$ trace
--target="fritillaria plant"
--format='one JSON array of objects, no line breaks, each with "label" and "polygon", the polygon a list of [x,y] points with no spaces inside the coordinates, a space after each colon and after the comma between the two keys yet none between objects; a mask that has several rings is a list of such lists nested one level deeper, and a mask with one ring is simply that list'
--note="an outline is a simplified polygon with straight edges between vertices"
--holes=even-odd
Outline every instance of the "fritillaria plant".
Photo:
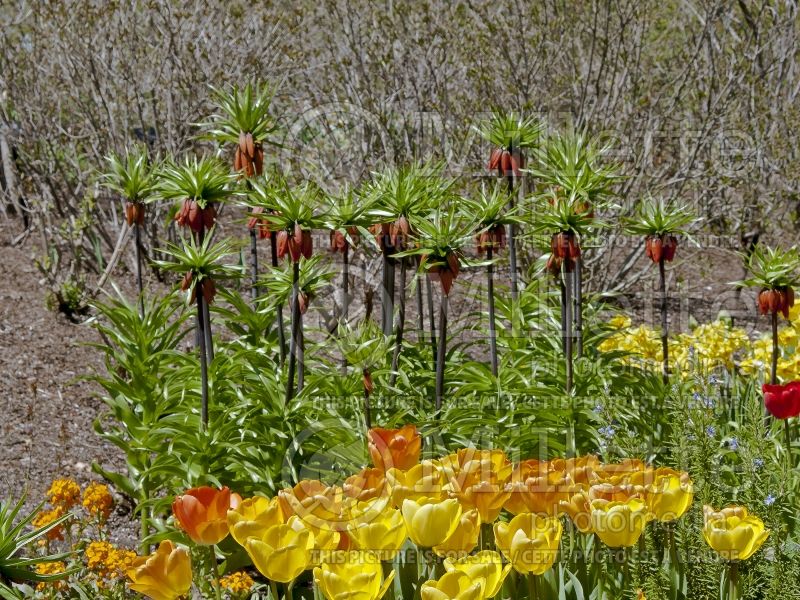
[{"label": "fritillaria plant", "polygon": [[497,254],[505,248],[507,239],[506,227],[520,224],[524,221],[518,216],[519,210],[514,206],[509,207],[509,197],[507,192],[499,184],[488,194],[482,193],[475,199],[463,198],[463,209],[476,219],[478,232],[474,235],[478,253],[486,255],[488,313],[489,317],[489,339],[492,374],[496,377],[498,373],[498,365],[494,289],[494,264]]},{"label": "fritillaria plant", "polygon": [[182,291],[186,292],[188,305],[196,305],[201,379],[201,422],[203,429],[207,428],[209,403],[208,376],[208,365],[213,359],[213,341],[208,307],[213,302],[217,292],[217,282],[224,279],[235,278],[241,274],[237,266],[227,265],[222,261],[234,251],[231,243],[227,240],[214,244],[211,235],[207,235],[201,243],[190,237],[181,245],[169,245],[164,252],[170,259],[155,263],[164,270],[183,274],[180,285]]},{"label": "fritillaria plant", "polygon": [[547,259],[546,270],[558,281],[561,292],[561,314],[562,340],[565,356],[565,364],[566,372],[565,387],[567,394],[571,393],[573,385],[573,344],[574,340],[573,315],[574,272],[578,266],[581,254],[581,241],[593,228],[598,226],[598,221],[582,198],[576,195],[565,195],[557,191],[551,191],[537,197],[537,218],[533,229],[550,237],[550,253]]},{"label": "fritillaria plant", "polygon": [[145,147],[135,147],[126,152],[124,157],[111,154],[107,159],[110,171],[103,176],[104,184],[109,188],[119,193],[125,200],[125,217],[127,226],[134,228],[135,244],[136,278],[139,301],[140,315],[144,310],[141,245],[141,233],[140,228],[144,225],[145,209],[145,203],[150,200],[154,190],[156,181],[155,175],[157,168],[150,164]]},{"label": "fritillaria plant", "polygon": [[779,352],[778,315],[781,314],[788,319],[790,309],[794,304],[794,289],[800,282],[800,253],[795,245],[787,250],[768,247],[758,244],[748,256],[744,256],[746,270],[750,273],[750,277],[734,284],[743,287],[758,288],[758,307],[761,314],[770,316],[773,342],[770,381],[772,385],[777,384],[777,367]]},{"label": "fritillaria plant", "polygon": [[[304,367],[302,357],[302,305],[303,301],[300,284],[300,258],[310,259],[313,254],[313,243],[312,230],[325,227],[324,221],[319,215],[321,196],[320,189],[308,182],[296,187],[291,187],[284,181],[279,181],[272,185],[254,183],[251,195],[251,203],[272,213],[269,218],[269,228],[276,232],[277,258],[287,258],[292,264],[291,328],[286,396],[287,404],[303,386]],[[295,374],[297,370],[297,388],[295,388]]]},{"label": "fritillaria plant", "polygon": [[[269,138],[276,130],[275,122],[269,113],[273,94],[271,88],[266,85],[255,86],[249,82],[243,89],[235,86],[228,91],[212,88],[215,104],[215,112],[201,126],[205,131],[204,137],[212,139],[221,145],[233,144],[234,149],[232,169],[242,177],[248,179],[262,174],[264,165],[264,145],[272,143]],[[258,277],[257,234],[261,229],[257,219],[249,222],[251,254],[251,289],[254,298],[258,296],[257,281]],[[273,267],[277,265],[275,238],[271,237]]]},{"label": "fritillaria plant", "polygon": [[455,202],[445,203],[427,218],[417,218],[412,222],[413,230],[417,232],[413,239],[414,247],[398,255],[400,257],[414,255],[420,256],[419,270],[427,275],[429,280],[440,283],[442,293],[439,314],[439,340],[437,345],[435,399],[435,413],[438,418],[441,410],[444,393],[445,360],[447,349],[447,323],[449,298],[453,284],[460,274],[462,266],[466,266],[463,250],[471,241],[476,231],[474,219],[455,207]]},{"label": "fritillaria plant", "polygon": [[630,234],[644,236],[645,254],[654,263],[658,265],[659,277],[662,356],[662,375],[664,383],[668,383],[669,373],[668,324],[665,264],[673,261],[678,245],[678,236],[687,235],[686,227],[698,219],[686,206],[675,204],[671,205],[661,199],[646,198],[639,204],[635,216],[626,220],[625,231]]},{"label": "fritillaria plant", "polygon": [[[505,180],[508,188],[508,198],[510,209],[514,208],[513,192],[517,181],[523,176],[523,170],[526,165],[526,154],[539,143],[543,127],[541,121],[532,117],[522,117],[512,113],[495,112],[490,119],[483,122],[475,128],[479,135],[491,144],[492,150],[487,166],[490,171],[496,171],[498,177]],[[518,282],[516,244],[516,224],[510,223],[510,235],[508,239],[512,298],[516,300],[518,292]]]}]

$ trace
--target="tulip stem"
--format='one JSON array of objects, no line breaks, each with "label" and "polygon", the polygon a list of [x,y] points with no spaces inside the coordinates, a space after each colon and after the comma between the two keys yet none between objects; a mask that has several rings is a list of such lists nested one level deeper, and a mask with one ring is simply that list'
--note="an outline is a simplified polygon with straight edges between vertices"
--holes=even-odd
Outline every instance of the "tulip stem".
[{"label": "tulip stem", "polygon": [[498,372],[497,342],[496,337],[495,309],[494,294],[493,265],[492,260],[493,249],[491,239],[487,249],[487,292],[488,298],[489,330],[490,352],[492,375],[497,378]]},{"label": "tulip stem", "polygon": [[736,600],[738,597],[737,586],[738,588],[738,564],[735,560],[728,563],[728,596],[727,600]]},{"label": "tulip stem", "polygon": [[278,591],[277,584],[274,580],[270,580],[269,584],[270,586],[271,593],[273,600],[280,600],[280,597]]},{"label": "tulip stem", "polygon": [[772,350],[771,371],[770,382],[773,386],[777,384],[777,366],[779,351],[778,324],[778,316],[777,311],[773,311],[771,315],[772,337]]},{"label": "tulip stem", "polygon": [[538,583],[536,577],[533,573],[528,573],[527,579],[528,585],[528,594],[529,600],[537,600],[539,596],[538,591]]},{"label": "tulip stem", "polygon": [[218,566],[215,551],[215,545],[208,546],[207,559],[208,573],[211,578],[212,586],[213,587],[216,600],[222,600],[222,596],[219,579]]},{"label": "tulip stem", "polygon": [[786,449],[788,462],[790,471],[793,467],[792,453],[791,444],[791,440],[789,420],[788,418],[783,420],[784,424],[784,430]]},{"label": "tulip stem", "polygon": [[[280,363],[282,368],[286,358],[286,347],[283,316],[283,309],[281,305],[278,305],[276,312],[276,324],[278,336]],[[271,252],[271,264],[274,269],[278,266],[277,245],[277,232],[271,230],[270,234]]]}]

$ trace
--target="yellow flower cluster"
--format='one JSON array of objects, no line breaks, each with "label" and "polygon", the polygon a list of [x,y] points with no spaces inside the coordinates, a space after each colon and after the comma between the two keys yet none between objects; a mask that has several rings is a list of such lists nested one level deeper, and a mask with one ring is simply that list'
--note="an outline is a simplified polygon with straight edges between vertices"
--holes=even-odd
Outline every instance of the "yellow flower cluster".
[{"label": "yellow flower cluster", "polygon": [[[32,523],[34,527],[39,528],[47,526],[59,519],[66,514],[66,509],[63,505],[59,504],[48,510],[42,510],[37,514]],[[46,538],[51,541],[64,539],[64,530],[63,523],[47,531]]]},{"label": "yellow flower cluster", "polygon": [[612,318],[608,323],[617,331],[601,342],[598,348],[601,352],[619,352],[623,354],[621,360],[627,364],[642,366],[648,366],[654,364],[660,364],[661,356],[661,341],[657,332],[643,325],[632,327],[631,319],[626,316],[619,315]]},{"label": "yellow flower cluster", "polygon": [[100,578],[113,579],[117,579],[122,577],[128,568],[130,568],[136,556],[135,552],[122,548],[118,548],[106,541],[97,540],[90,543],[86,548],[84,553],[85,555],[87,568],[94,573]]},{"label": "yellow flower cluster", "polygon": [[[765,335],[751,342],[744,329],[730,326],[727,321],[719,319],[713,322],[699,325],[689,333],[682,333],[669,339],[670,364],[672,368],[684,373],[697,369],[707,372],[720,368],[732,370],[738,366],[744,374],[751,375],[765,374],[769,369],[772,353],[772,335]],[[616,331],[600,343],[598,349],[603,353],[620,352],[620,361],[629,365],[652,369],[660,369],[662,358],[661,342],[658,331],[641,324],[634,328],[628,316],[616,316],[609,321]],[[779,341],[781,352],[778,363],[778,378],[783,381],[800,380],[800,303],[790,311],[790,324],[779,329]]]},{"label": "yellow flower cluster", "polygon": [[66,509],[71,508],[79,502],[81,496],[80,487],[77,482],[71,479],[55,479],[52,483],[47,493],[49,501],[53,506],[62,506]]},{"label": "yellow flower cluster", "polygon": [[[64,573],[67,568],[64,562],[57,561],[55,562],[44,562],[36,564],[36,573],[39,575],[56,575]],[[36,587],[37,591],[44,591],[48,589],[62,590],[67,588],[66,580],[57,580],[56,581],[44,582],[39,582]]]},{"label": "yellow flower cluster", "polygon": [[93,516],[98,518],[102,521],[106,520],[110,514],[113,503],[113,498],[107,485],[92,482],[84,489],[82,504],[85,509]]},{"label": "yellow flower cluster", "polygon": [[249,592],[254,585],[254,581],[246,571],[237,571],[221,578],[220,583],[221,587],[229,591],[233,594],[243,594]]}]

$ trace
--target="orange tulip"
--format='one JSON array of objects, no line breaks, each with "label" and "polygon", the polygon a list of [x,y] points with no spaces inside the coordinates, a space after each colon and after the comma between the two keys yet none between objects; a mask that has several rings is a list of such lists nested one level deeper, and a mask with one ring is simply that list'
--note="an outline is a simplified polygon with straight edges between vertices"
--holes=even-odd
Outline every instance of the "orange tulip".
[{"label": "orange tulip", "polygon": [[512,476],[512,480],[507,486],[510,495],[504,507],[513,514],[529,513],[542,514],[553,516],[557,514],[560,501],[567,501],[575,485],[563,471],[541,471],[547,468],[547,464],[533,464],[527,461],[518,465]]},{"label": "orange tulip", "polygon": [[380,497],[388,494],[388,488],[384,471],[377,468],[366,468],[358,473],[347,478],[343,486],[343,490],[345,495],[363,502],[372,499]]},{"label": "orange tulip", "polygon": [[229,488],[216,489],[208,486],[189,489],[182,495],[176,497],[172,506],[173,513],[179,525],[196,544],[211,545],[221,542],[229,533],[227,514],[228,510],[239,505],[241,498],[236,494],[231,494]]},{"label": "orange tulip", "polygon": [[551,461],[550,468],[553,471],[562,471],[569,477],[572,482],[579,485],[590,485],[600,479],[605,474],[601,471],[603,466],[598,457],[591,455],[586,455],[578,457],[565,459],[563,458],[558,458]]},{"label": "orange tulip", "polygon": [[399,429],[393,429],[371,428],[368,433],[368,442],[369,450],[374,466],[385,471],[391,468],[407,470],[419,462],[421,450],[421,438],[415,425],[408,424]]}]

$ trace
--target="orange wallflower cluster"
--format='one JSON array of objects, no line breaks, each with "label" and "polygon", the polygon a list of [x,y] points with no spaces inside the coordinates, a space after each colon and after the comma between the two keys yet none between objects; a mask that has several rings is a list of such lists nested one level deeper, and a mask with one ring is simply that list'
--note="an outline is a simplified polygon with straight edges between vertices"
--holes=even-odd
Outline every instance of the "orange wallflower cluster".
[{"label": "orange wallflower cluster", "polygon": [[87,568],[101,579],[118,579],[124,576],[127,569],[131,567],[136,556],[135,552],[122,548],[118,548],[106,541],[98,540],[89,543],[84,552]]},{"label": "orange wallflower cluster", "polygon": [[110,514],[113,503],[113,497],[109,489],[106,485],[93,482],[84,489],[82,504],[89,514],[100,519],[101,521],[105,521]]}]

